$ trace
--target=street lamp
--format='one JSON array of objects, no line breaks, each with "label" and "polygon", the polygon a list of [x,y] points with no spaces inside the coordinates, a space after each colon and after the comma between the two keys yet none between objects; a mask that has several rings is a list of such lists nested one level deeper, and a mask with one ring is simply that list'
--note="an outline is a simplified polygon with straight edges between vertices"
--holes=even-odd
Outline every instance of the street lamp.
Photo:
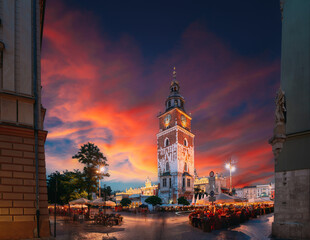
[{"label": "street lamp", "polygon": [[226,169],[229,169],[230,175],[230,193],[232,193],[232,171],[233,173],[236,169],[235,165],[234,164],[231,160],[231,158],[228,164],[227,162],[225,165]]},{"label": "street lamp", "polygon": [[98,167],[100,168],[96,171],[99,176],[98,179],[99,192],[98,190],[99,194],[99,199],[101,196],[101,190],[100,185],[101,175],[104,174],[105,170],[105,167],[104,166],[100,166],[102,167]]}]

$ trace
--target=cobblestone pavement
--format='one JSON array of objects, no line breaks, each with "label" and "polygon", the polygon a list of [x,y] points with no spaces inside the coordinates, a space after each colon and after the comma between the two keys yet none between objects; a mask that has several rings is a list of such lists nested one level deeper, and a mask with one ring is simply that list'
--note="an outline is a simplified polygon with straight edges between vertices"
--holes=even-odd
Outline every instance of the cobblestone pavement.
[{"label": "cobblestone pavement", "polygon": [[[124,218],[123,222],[120,226],[106,227],[92,224],[88,222],[78,223],[67,222],[62,218],[57,219],[57,235],[56,239],[63,240],[71,239],[76,240],[92,239],[97,240],[104,240],[108,239],[121,240],[163,240],[167,239],[178,240],[209,239],[223,240],[238,239],[255,239],[259,240],[268,239],[271,232],[271,225],[273,221],[273,214],[265,215],[259,218],[251,220],[239,226],[232,229],[226,229],[214,231],[210,233],[203,232],[202,230],[192,227],[188,222],[188,215],[183,215],[179,216],[173,213],[157,214],[150,214],[147,216],[123,213]],[[53,223],[51,217],[51,227],[53,230]]]}]

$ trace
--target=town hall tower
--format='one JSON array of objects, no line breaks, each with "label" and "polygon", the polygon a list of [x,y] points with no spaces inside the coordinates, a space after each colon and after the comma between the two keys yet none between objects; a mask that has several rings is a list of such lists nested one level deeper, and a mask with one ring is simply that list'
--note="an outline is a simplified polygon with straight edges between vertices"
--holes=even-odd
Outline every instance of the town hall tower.
[{"label": "town hall tower", "polygon": [[159,197],[161,197],[164,203],[177,203],[177,199],[182,196],[183,196],[189,200],[192,198],[194,191],[194,135],[191,131],[191,116],[186,113],[185,108],[185,100],[179,93],[180,86],[176,79],[176,73],[174,67],[173,75],[173,79],[170,86],[170,94],[166,100],[165,105],[165,112],[159,115],[159,132],[157,135],[157,152],[159,187]]}]

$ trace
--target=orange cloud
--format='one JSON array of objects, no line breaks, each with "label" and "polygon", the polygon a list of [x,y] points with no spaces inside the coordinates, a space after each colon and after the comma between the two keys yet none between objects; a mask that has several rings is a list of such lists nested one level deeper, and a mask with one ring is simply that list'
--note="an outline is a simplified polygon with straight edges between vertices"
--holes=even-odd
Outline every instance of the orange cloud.
[{"label": "orange cloud", "polygon": [[195,135],[195,164],[199,175],[207,175],[209,171],[224,172],[223,165],[232,154],[238,159],[235,183],[241,186],[250,183],[269,181],[272,176],[273,166],[271,150],[266,141],[272,132],[273,96],[278,83],[274,80],[279,76],[279,62],[266,62],[264,58],[252,58],[241,56],[231,50],[219,39],[198,23],[194,23],[185,30],[178,46],[166,54],[161,56],[152,64],[145,62],[142,54],[134,39],[127,35],[112,41],[109,37],[98,32],[99,27],[88,13],[81,13],[77,11],[62,11],[62,6],[47,9],[45,23],[42,62],[43,104],[47,107],[46,128],[49,132],[46,147],[47,171],[81,168],[80,164],[71,158],[81,145],[89,141],[94,142],[107,156],[110,167],[111,181],[142,181],[148,176],[157,181],[156,136],[158,129],[157,113],[164,110],[164,102],[169,92],[171,68],[174,63],[177,67],[178,77],[181,87],[181,94],[185,96],[187,112],[192,112],[193,121],[192,125]]}]

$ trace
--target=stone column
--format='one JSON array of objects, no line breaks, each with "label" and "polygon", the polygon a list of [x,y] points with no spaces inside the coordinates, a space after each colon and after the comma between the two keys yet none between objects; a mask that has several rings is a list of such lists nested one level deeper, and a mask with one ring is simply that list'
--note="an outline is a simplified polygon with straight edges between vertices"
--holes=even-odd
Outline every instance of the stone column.
[{"label": "stone column", "polygon": [[[36,196],[36,170],[34,120],[35,106],[38,106],[38,170],[40,222],[40,237],[50,237],[50,230],[48,210],[44,145],[47,133],[43,128],[45,110],[41,105],[40,43],[42,16],[44,0],[0,0],[0,17],[1,21],[0,34],[2,50],[1,54],[3,60],[0,65],[0,188],[0,239],[31,239],[37,237]],[[34,36],[33,36],[36,25],[36,47],[37,51],[36,92],[34,92]],[[36,4],[36,11],[33,11],[32,1]],[[33,15],[36,14],[36,21],[34,26]]]},{"label": "stone column", "polygon": [[275,157],[275,205],[274,222],[272,226],[272,233],[276,238],[297,239],[310,239],[310,1],[306,0],[281,0],[282,22],[282,46],[281,69],[281,88],[277,95],[276,122],[273,138],[268,141],[272,144]]}]

